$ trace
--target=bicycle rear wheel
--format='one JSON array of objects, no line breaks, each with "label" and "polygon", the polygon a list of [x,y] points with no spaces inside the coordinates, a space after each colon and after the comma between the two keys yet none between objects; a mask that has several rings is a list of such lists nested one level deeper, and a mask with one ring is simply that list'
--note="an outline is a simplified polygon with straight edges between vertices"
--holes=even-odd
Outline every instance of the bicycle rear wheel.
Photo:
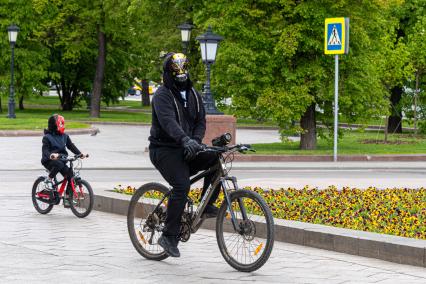
[{"label": "bicycle rear wheel", "polygon": [[83,180],[75,180],[75,185],[76,195],[71,192],[69,194],[69,198],[70,208],[74,215],[80,218],[83,218],[89,215],[93,208],[94,200],[94,196],[93,191],[90,185],[87,181]]},{"label": "bicycle rear wheel", "polygon": [[216,231],[217,240],[220,251],[227,263],[239,271],[248,272],[254,271],[263,266],[268,259],[272,251],[274,240],[274,224],[272,214],[266,203],[258,193],[246,190],[238,190],[230,193],[231,204],[237,223],[237,230],[234,229],[231,219],[231,215],[226,202],[223,202],[217,218]]},{"label": "bicycle rear wheel", "polygon": [[168,256],[162,247],[158,245],[158,239],[160,236],[165,222],[168,197],[161,201],[167,194],[170,190],[165,186],[158,183],[149,183],[140,187],[133,195],[129,205],[127,220],[128,230],[131,241],[136,250],[144,257],[151,260],[162,260],[167,258]]},{"label": "bicycle rear wheel", "polygon": [[39,193],[45,189],[45,182],[44,184],[45,177],[39,177],[34,183],[32,189],[32,201],[35,208],[40,214],[48,214],[52,209],[54,204],[50,204],[50,198],[44,197],[42,197]]}]

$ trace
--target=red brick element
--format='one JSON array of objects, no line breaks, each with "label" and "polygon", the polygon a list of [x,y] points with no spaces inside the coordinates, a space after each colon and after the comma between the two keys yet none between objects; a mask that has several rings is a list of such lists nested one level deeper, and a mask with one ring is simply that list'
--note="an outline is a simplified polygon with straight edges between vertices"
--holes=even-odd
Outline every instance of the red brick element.
[{"label": "red brick element", "polygon": [[206,115],[206,133],[202,143],[204,143],[211,146],[211,141],[215,138],[227,132],[228,132],[232,135],[232,139],[231,144],[235,144],[236,138],[236,118],[230,115]]}]

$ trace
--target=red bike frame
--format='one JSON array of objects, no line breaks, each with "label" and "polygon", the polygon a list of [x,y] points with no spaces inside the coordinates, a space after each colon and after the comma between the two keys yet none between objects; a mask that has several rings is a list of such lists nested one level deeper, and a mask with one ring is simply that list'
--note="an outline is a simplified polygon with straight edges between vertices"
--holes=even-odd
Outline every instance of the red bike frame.
[{"label": "red bike frame", "polygon": [[[60,182],[55,184],[54,186],[55,190],[60,183],[61,185],[58,191],[59,197],[63,197],[62,196],[65,190],[67,183],[67,179],[64,179],[64,180]],[[74,197],[78,197],[77,190],[76,192],[74,178],[71,178],[71,188],[73,192]],[[49,198],[51,197],[47,194],[44,194],[40,192],[37,193],[39,198]],[[81,196],[84,196],[84,194],[81,188],[80,187],[80,192]]]}]

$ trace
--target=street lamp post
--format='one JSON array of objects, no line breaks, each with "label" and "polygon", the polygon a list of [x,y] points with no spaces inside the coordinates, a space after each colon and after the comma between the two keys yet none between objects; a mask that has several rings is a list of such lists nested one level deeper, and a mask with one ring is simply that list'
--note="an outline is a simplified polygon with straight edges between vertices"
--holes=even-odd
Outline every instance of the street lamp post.
[{"label": "street lamp post", "polygon": [[204,87],[204,102],[207,114],[224,114],[217,110],[210,88],[210,72],[211,66],[215,61],[217,49],[219,42],[224,38],[220,36],[213,33],[211,27],[209,26],[205,34],[200,35],[196,38],[200,43],[201,54],[203,63],[206,65],[206,83]]},{"label": "street lamp post", "polygon": [[194,26],[190,24],[186,23],[184,23],[180,25],[176,28],[180,29],[181,33],[182,44],[183,48],[183,53],[186,54],[188,50],[188,46],[190,41],[191,33],[192,30]]},{"label": "street lamp post", "polygon": [[8,118],[16,118],[15,111],[14,90],[14,49],[16,42],[17,36],[20,28],[13,24],[8,27],[8,32],[9,40],[11,47],[11,77],[10,90],[8,108]]}]

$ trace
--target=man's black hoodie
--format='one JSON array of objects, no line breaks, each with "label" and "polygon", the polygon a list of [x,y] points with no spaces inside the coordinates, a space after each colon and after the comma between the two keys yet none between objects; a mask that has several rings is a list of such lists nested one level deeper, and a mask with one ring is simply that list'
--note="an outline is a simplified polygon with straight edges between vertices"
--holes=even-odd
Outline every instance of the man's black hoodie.
[{"label": "man's black hoodie", "polygon": [[182,97],[180,91],[169,72],[164,71],[163,76],[163,86],[159,87],[153,96],[152,105],[152,123],[149,140],[151,148],[160,146],[175,147],[182,147],[182,139],[186,137],[194,139],[200,143],[204,137],[206,128],[205,112],[202,99],[196,90],[192,87],[192,83],[188,77],[186,85],[179,89],[186,91],[186,102]]}]

